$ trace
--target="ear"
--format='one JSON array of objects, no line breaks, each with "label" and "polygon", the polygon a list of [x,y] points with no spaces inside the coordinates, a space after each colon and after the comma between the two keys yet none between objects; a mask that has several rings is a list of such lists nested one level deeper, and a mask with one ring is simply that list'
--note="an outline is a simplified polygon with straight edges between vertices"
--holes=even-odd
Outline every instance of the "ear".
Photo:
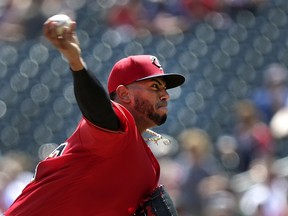
[{"label": "ear", "polygon": [[118,99],[122,102],[127,104],[131,102],[130,93],[129,95],[129,90],[126,86],[122,85],[119,85],[116,90],[116,92]]}]

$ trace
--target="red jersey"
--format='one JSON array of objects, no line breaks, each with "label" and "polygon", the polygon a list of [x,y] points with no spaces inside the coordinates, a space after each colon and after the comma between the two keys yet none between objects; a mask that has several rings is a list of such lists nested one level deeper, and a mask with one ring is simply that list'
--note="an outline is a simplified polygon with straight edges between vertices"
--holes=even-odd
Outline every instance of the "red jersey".
[{"label": "red jersey", "polygon": [[132,214],[138,206],[143,198],[155,188],[158,184],[160,168],[156,159],[143,139],[136,126],[133,116],[122,106],[113,102],[113,107],[121,125],[121,129],[117,132],[103,129],[96,126],[84,118],[79,123],[78,127],[66,143],[61,145],[46,159],[38,164],[35,174],[35,178],[26,187],[22,193],[5,213],[6,216],[63,216],[67,215],[104,216],[127,216]]}]

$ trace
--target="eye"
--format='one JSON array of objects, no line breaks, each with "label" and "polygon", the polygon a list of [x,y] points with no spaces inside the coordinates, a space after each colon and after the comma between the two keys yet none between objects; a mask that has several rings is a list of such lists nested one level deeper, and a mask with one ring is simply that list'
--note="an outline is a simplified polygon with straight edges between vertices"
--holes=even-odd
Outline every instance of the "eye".
[{"label": "eye", "polygon": [[151,88],[158,91],[165,89],[166,91],[166,84],[161,82],[157,80],[152,80],[151,84],[150,85]]},{"label": "eye", "polygon": [[159,85],[155,83],[154,84],[153,83],[151,87],[154,88],[159,89]]},{"label": "eye", "polygon": [[164,86],[154,83],[156,84],[153,84],[151,85],[152,89],[156,90],[154,91],[159,91],[166,90],[166,86]]}]

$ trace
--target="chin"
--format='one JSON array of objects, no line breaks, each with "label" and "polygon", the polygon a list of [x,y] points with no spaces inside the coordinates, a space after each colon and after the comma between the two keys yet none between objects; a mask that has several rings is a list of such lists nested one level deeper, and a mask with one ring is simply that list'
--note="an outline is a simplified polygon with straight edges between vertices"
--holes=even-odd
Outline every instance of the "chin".
[{"label": "chin", "polygon": [[159,119],[157,122],[154,122],[159,126],[165,123],[167,119],[167,115],[166,114],[164,115],[160,118]]}]

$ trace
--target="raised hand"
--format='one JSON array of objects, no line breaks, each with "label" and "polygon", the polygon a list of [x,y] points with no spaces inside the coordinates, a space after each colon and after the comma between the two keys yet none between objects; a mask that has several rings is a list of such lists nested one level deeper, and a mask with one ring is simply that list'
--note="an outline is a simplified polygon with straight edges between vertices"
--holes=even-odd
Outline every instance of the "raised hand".
[{"label": "raised hand", "polygon": [[51,43],[55,48],[59,50],[67,60],[72,70],[77,71],[83,69],[84,65],[84,63],[81,56],[81,50],[79,41],[75,31],[76,27],[76,22],[71,20],[71,24],[69,26],[65,26],[61,35],[59,35],[59,27],[56,21],[54,21],[47,19],[43,26],[43,31],[44,35]]}]

